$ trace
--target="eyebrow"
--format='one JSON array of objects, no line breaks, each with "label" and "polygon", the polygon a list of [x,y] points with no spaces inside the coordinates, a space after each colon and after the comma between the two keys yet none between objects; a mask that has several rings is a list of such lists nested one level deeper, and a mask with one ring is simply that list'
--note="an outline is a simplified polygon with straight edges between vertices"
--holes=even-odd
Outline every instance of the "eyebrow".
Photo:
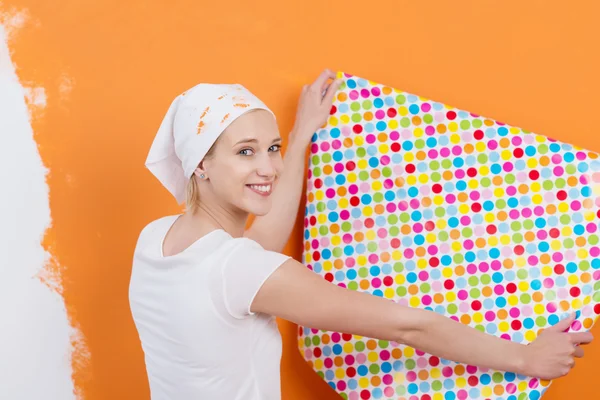
[{"label": "eyebrow", "polygon": [[[246,138],[237,142],[234,146],[244,143],[258,143],[258,140],[253,138]],[[282,141],[282,139],[280,136],[272,141],[272,144],[274,144]]]}]

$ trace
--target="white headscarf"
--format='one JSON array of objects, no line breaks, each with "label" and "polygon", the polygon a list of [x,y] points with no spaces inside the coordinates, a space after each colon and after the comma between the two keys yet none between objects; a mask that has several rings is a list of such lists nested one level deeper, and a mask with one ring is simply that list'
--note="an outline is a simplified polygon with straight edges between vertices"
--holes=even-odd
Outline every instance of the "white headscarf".
[{"label": "white headscarf", "polygon": [[175,198],[180,205],[185,199],[186,187],[194,171],[223,131],[237,118],[250,110],[261,109],[272,112],[265,104],[244,87],[238,84],[198,84],[175,98],[163,120],[150,149],[145,165],[158,179]]}]

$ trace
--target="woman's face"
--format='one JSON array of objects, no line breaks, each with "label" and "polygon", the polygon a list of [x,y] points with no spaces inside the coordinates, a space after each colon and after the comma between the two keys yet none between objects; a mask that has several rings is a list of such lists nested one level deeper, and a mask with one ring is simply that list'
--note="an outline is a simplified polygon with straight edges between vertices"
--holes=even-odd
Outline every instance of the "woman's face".
[{"label": "woman's face", "polygon": [[[204,172],[210,184],[210,196],[216,204],[222,207],[232,206],[244,212],[259,216],[268,213],[271,208],[271,195],[283,168],[283,163],[280,150],[281,140],[275,118],[266,110],[253,110],[239,117],[222,133],[214,148],[211,156],[202,162],[202,171],[196,169],[196,176]],[[203,187],[200,195],[202,199],[205,192]]]}]

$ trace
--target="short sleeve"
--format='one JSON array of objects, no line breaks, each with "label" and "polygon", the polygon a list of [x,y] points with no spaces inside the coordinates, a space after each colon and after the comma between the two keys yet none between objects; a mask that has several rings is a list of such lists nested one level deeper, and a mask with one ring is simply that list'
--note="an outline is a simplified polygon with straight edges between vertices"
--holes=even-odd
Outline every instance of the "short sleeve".
[{"label": "short sleeve", "polygon": [[240,238],[238,244],[232,248],[225,262],[221,267],[221,284],[222,296],[225,308],[232,317],[241,319],[254,314],[250,310],[253,300],[264,283],[278,267],[291,257],[282,254],[264,249],[259,243],[247,238]]}]

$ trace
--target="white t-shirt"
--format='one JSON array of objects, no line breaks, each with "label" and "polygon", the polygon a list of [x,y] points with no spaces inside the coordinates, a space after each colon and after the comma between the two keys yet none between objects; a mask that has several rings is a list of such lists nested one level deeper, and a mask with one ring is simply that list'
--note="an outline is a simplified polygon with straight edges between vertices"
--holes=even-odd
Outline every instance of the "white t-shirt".
[{"label": "white t-shirt", "polygon": [[281,398],[280,379],[281,337],[274,317],[249,312],[254,297],[265,280],[290,257],[263,249],[257,242],[244,238],[234,238],[222,230],[213,231],[195,242],[183,252],[172,256],[163,257],[162,248],[164,237],[178,216],[168,216],[152,222],[141,231],[135,250],[129,292],[130,307],[144,353],[152,400],[272,400]]}]

